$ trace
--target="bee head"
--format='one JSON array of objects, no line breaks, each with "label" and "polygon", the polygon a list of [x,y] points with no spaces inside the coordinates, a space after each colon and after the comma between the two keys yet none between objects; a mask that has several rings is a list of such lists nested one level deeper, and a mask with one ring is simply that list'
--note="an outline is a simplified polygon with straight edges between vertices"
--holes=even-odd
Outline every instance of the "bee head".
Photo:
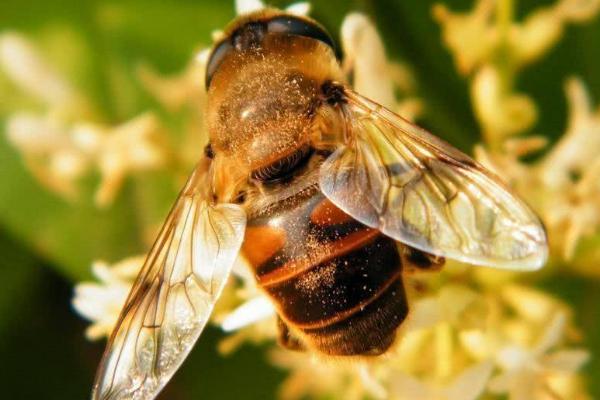
[{"label": "bee head", "polygon": [[210,54],[206,69],[205,86],[208,89],[215,73],[225,58],[233,51],[242,52],[259,48],[267,35],[285,35],[300,36],[320,41],[330,47],[338,59],[341,57],[340,53],[333,40],[323,26],[311,19],[285,13],[279,10],[267,9],[246,15],[234,21],[226,30],[224,38],[215,44]]}]

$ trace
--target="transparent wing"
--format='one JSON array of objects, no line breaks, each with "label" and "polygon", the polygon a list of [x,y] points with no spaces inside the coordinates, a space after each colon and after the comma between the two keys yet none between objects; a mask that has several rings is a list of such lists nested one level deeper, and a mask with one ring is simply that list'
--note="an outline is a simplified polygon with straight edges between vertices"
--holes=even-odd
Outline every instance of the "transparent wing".
[{"label": "transparent wing", "polygon": [[547,243],[544,228],[537,217],[526,204],[510,192],[499,179],[460,151],[379,105],[345,88],[342,100],[335,110],[324,111],[325,119],[335,116],[344,135],[344,143],[322,164],[320,172],[320,185],[324,194],[341,209],[366,225],[377,228],[388,236],[423,251],[473,264],[518,270],[533,270],[542,266],[547,256]]},{"label": "transparent wing", "polygon": [[246,218],[242,208],[232,204],[210,205],[206,200],[206,168],[198,167],[189,179],[170,213],[133,286],[106,349],[97,374],[92,396],[93,400],[140,399],[153,399],[180,366],[202,331],[223,288],[239,250],[244,234]]}]

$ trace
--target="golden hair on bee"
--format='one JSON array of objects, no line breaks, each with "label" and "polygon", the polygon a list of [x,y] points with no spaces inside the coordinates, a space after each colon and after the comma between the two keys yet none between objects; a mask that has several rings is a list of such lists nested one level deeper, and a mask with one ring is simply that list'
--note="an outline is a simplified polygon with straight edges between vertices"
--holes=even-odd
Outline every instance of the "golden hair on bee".
[{"label": "golden hair on bee", "polygon": [[238,160],[241,167],[256,170],[296,152],[309,142],[311,122],[319,103],[319,96],[323,82],[343,80],[332,39],[319,24],[308,18],[294,16],[272,9],[252,13],[235,21],[227,28],[225,37],[214,47],[207,69],[207,83],[208,97],[207,122],[213,151]]}]

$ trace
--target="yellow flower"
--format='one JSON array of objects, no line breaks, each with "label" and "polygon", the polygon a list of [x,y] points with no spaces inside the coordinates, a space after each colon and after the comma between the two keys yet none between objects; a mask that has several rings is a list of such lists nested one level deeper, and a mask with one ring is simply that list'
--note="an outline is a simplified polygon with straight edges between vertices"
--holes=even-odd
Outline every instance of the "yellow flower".
[{"label": "yellow flower", "polygon": [[516,74],[520,68],[537,60],[549,50],[561,38],[566,23],[581,23],[594,17],[600,9],[600,0],[560,0],[555,5],[535,10],[520,23],[513,20],[513,0],[479,0],[472,11],[464,13],[455,13],[448,10],[444,5],[438,4],[433,7],[433,16],[441,25],[443,39],[453,54],[459,73],[472,77],[471,95],[476,115],[482,127],[483,134],[488,144],[495,152],[507,137],[524,132],[532,126],[537,117],[536,107],[532,99],[526,95],[514,92]]},{"label": "yellow flower", "polygon": [[497,38],[492,19],[494,10],[494,0],[479,0],[473,10],[469,13],[452,13],[444,4],[437,4],[432,8],[433,15],[442,28],[443,39],[448,47],[453,51],[458,70],[463,74],[467,74],[489,57],[493,47]]},{"label": "yellow flower", "polygon": [[509,400],[527,400],[565,398],[558,388],[553,388],[553,380],[558,379],[563,375],[574,375],[589,358],[588,352],[581,350],[560,350],[552,351],[560,342],[564,334],[566,319],[565,315],[557,312],[542,331],[541,337],[530,349],[517,345],[509,345],[499,350],[497,354],[497,361],[503,372],[492,379],[490,383],[490,390],[496,394],[509,393]]},{"label": "yellow flower", "polygon": [[[340,34],[342,47],[344,52],[344,59],[343,68],[356,91],[397,112],[409,120],[413,120],[420,114],[422,107],[421,101],[414,96],[415,88],[415,81],[408,67],[404,64],[391,62],[387,59],[383,43],[374,25],[365,15],[358,13],[350,13],[343,21]],[[401,102],[397,101],[396,91],[400,91],[403,98]]]},{"label": "yellow flower", "polygon": [[473,82],[471,88],[471,96],[475,113],[482,126],[482,130],[488,135],[492,135],[504,137],[522,132],[531,126],[537,118],[537,109],[531,98],[522,94],[506,94],[499,71],[495,66],[485,65],[474,74]]},{"label": "yellow flower", "polygon": [[[580,239],[596,234],[600,226],[600,115],[592,110],[591,102],[580,79],[570,79],[567,84],[567,95],[570,105],[570,120],[568,130],[556,145],[539,161],[534,164],[521,163],[521,158],[546,146],[545,139],[537,137],[518,139],[513,137],[530,129],[538,117],[536,105],[530,97],[514,90],[516,75],[520,68],[539,59],[559,40],[567,23],[582,23],[597,15],[600,9],[600,0],[559,0],[553,5],[538,9],[518,22],[513,19],[513,0],[479,0],[472,12],[454,13],[441,4],[433,7],[433,15],[441,25],[444,41],[453,53],[459,72],[470,75],[473,108],[481,126],[485,143],[475,149],[476,158],[501,176],[536,208],[547,227],[553,252],[566,260],[573,260]],[[588,267],[594,263],[586,262],[587,267],[578,266],[583,272],[598,275],[597,269]],[[594,258],[593,252],[587,253]]]},{"label": "yellow flower", "polygon": [[234,266],[233,271],[234,277],[226,287],[222,297],[219,301],[211,319],[216,324],[229,335],[219,343],[219,351],[223,354],[228,354],[234,351],[241,345],[247,342],[253,343],[272,342],[276,339],[277,333],[275,308],[259,288],[249,266],[240,257]]},{"label": "yellow flower", "polygon": [[78,106],[82,100],[71,85],[51,66],[47,63],[32,43],[23,36],[15,32],[0,33],[0,69],[23,91],[46,104],[61,109],[67,109]]},{"label": "yellow flower", "polygon": [[28,168],[40,182],[50,189],[68,198],[74,198],[78,191],[76,185],[77,180],[90,170],[91,164],[91,159],[77,144],[72,133],[73,127],[57,114],[51,113],[44,115],[22,112],[12,114],[8,119],[6,125],[6,134],[10,143],[20,151]]},{"label": "yellow flower", "polygon": [[7,117],[6,134],[10,142],[21,153],[27,166],[38,180],[50,189],[69,199],[73,199],[78,193],[77,183],[80,178],[97,169],[101,176],[101,182],[96,194],[96,205],[105,206],[111,203],[126,176],[134,172],[154,169],[164,164],[167,152],[159,121],[152,113],[145,113],[121,125],[109,126],[89,120],[87,103],[64,78],[48,64],[29,41],[14,32],[0,35],[0,65],[12,81],[23,91],[44,103],[45,112],[17,112]]},{"label": "yellow flower", "polygon": [[463,13],[451,12],[444,4],[436,4],[433,8],[433,15],[442,28],[443,39],[448,47],[452,50],[459,72],[466,75],[488,63],[494,62],[495,53],[506,51],[507,45],[509,61],[517,67],[530,63],[538,59],[544,54],[558,41],[567,23],[581,23],[593,18],[600,10],[600,0],[560,0],[555,5],[535,10],[521,22],[512,21],[513,0],[478,0],[472,11]]},{"label": "yellow flower", "polygon": [[526,18],[521,24],[517,24],[512,27],[510,41],[518,65],[528,64],[538,59],[557,43],[561,36],[567,23],[582,23],[594,17],[600,10],[600,0],[561,0],[552,6],[538,9]]},{"label": "yellow flower", "polygon": [[6,132],[8,139],[21,153],[27,165],[36,177],[49,188],[68,198],[73,198],[78,194],[77,181],[92,169],[97,169],[102,177],[96,193],[96,205],[105,206],[112,202],[125,177],[134,172],[154,169],[163,165],[166,159],[165,145],[161,137],[159,122],[152,114],[143,114],[122,125],[108,127],[88,122],[70,123],[52,112],[44,117],[29,113],[18,113],[8,118]]},{"label": "yellow flower", "polygon": [[467,369],[458,376],[445,385],[440,385],[424,382],[408,375],[404,374],[396,374],[392,380],[392,398],[400,400],[474,400],[479,398],[484,392],[493,369],[493,364],[489,362],[482,362]]},{"label": "yellow flower", "polygon": [[143,86],[147,90],[168,110],[172,112],[177,111],[185,105],[190,105],[190,108],[197,107],[202,110],[205,90],[204,85],[204,79],[206,56],[207,51],[201,51],[188,65],[181,73],[175,76],[165,78],[160,75],[151,67],[144,63],[140,64],[137,69],[137,74]]},{"label": "yellow flower", "polygon": [[[554,252],[566,260],[570,260],[574,257],[577,244],[585,237],[598,232],[600,224],[600,113],[593,110],[589,97],[581,80],[573,78],[567,81],[566,89],[570,112],[568,130],[553,147],[537,163],[527,164],[520,161],[521,157],[544,146],[545,140],[538,138],[506,141],[503,153],[490,153],[480,146],[476,150],[476,157],[485,165],[498,172],[535,207],[545,223]],[[597,274],[599,272],[593,268],[586,272]]]},{"label": "yellow flower", "polygon": [[152,113],[145,113],[123,124],[108,128],[103,128],[91,126],[86,126],[86,133],[78,132],[89,137],[86,143],[91,146],[87,149],[92,152],[96,167],[101,175],[101,181],[95,197],[96,203],[100,206],[106,206],[112,202],[121,186],[125,177],[131,173],[155,169],[163,166],[166,160],[165,143],[162,139],[160,122]]},{"label": "yellow flower", "polygon": [[282,400],[294,400],[308,398],[332,397],[348,400],[360,400],[365,398],[384,399],[389,398],[387,390],[372,373],[374,373],[367,363],[359,362],[346,362],[319,358],[309,353],[298,353],[280,349],[275,349],[270,354],[270,360],[276,366],[290,370],[290,374],[280,387],[279,396]]}]

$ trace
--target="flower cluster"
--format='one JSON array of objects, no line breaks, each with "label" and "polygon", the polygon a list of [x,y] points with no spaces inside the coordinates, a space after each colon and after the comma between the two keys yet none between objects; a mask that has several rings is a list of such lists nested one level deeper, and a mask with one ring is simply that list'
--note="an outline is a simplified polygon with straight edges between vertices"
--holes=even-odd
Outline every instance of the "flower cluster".
[{"label": "flower cluster", "polygon": [[471,12],[463,13],[453,13],[440,3],[433,8],[434,18],[441,24],[444,41],[453,53],[458,70],[461,74],[469,76],[472,82],[471,94],[473,101],[473,107],[481,125],[483,136],[489,145],[495,147],[508,137],[523,132],[532,126],[537,116],[537,110],[533,101],[529,96],[514,92],[515,76],[521,68],[539,59],[559,40],[567,23],[582,22],[590,19],[596,15],[600,9],[600,0],[560,0],[554,5],[537,10],[518,24],[514,19],[514,0],[478,0],[477,4]]},{"label": "flower cluster", "polygon": [[112,202],[127,175],[137,171],[154,170],[163,166],[167,159],[164,133],[159,120],[154,114],[147,112],[121,124],[111,125],[95,122],[89,101],[76,91],[69,82],[54,70],[26,38],[16,33],[5,33],[0,36],[0,68],[20,92],[26,93],[39,104],[36,111],[16,111],[7,117],[6,134],[9,141],[21,154],[25,163],[35,177],[48,188],[68,199],[74,199],[79,193],[78,180],[94,171],[100,175],[100,183],[96,193],[96,205],[107,206]]},{"label": "flower cluster", "polygon": [[[600,10],[600,0],[575,1],[571,0],[560,0],[555,5],[537,10],[519,23],[513,20],[512,0],[480,0],[469,14],[452,13],[443,5],[434,6],[433,14],[442,26],[444,41],[453,53],[459,72],[470,78],[473,106],[482,128],[484,143],[475,150],[477,158],[509,182],[537,211],[546,225],[554,254],[566,261],[573,260],[579,242],[587,237],[597,234],[600,228],[599,166],[600,160],[600,120],[598,112],[594,111],[583,82],[577,78],[569,78],[565,86],[570,113],[567,131],[553,147],[534,163],[521,162],[522,158],[544,148],[547,144],[543,137],[514,137],[527,131],[538,118],[534,99],[524,94],[515,92],[517,73],[523,67],[536,61],[558,41],[566,23],[584,22],[597,15]],[[574,263],[575,267],[588,274],[598,275],[599,271],[594,265]]]},{"label": "flower cluster", "polygon": [[92,266],[93,274],[101,283],[81,283],[76,286],[73,305],[78,312],[87,319],[94,322],[86,331],[86,335],[89,339],[94,340],[109,336],[114,326],[135,278],[143,265],[144,256],[138,256],[125,259],[111,266],[103,261],[97,261]]},{"label": "flower cluster", "polygon": [[594,111],[582,80],[573,77],[566,83],[566,91],[570,109],[570,118],[567,133],[542,157],[534,163],[523,163],[520,158],[538,149],[546,144],[542,138],[516,139],[505,142],[506,151],[502,153],[491,152],[481,145],[476,152],[478,159],[491,168],[502,172],[502,176],[506,179],[526,197],[543,219],[549,234],[551,247],[557,257],[569,262],[573,267],[586,274],[597,276],[600,272],[595,263],[589,260],[600,260],[598,255],[589,254],[587,263],[571,262],[582,258],[575,253],[580,242],[586,239],[596,242],[600,223],[600,113]]},{"label": "flower cluster", "polygon": [[[411,310],[408,319],[403,325],[396,343],[386,355],[378,358],[347,361],[331,360],[309,352],[296,352],[275,347],[269,354],[274,365],[290,370],[290,374],[280,388],[280,398],[288,400],[309,398],[380,399],[465,400],[478,398],[484,394],[507,396],[512,400],[587,398],[581,378],[577,373],[589,358],[588,351],[572,345],[580,340],[580,334],[572,322],[572,313],[568,306],[546,293],[517,283],[499,283],[470,278],[468,270],[459,265],[450,264],[443,277],[425,274],[407,275],[405,279]],[[227,332],[237,330],[221,342],[220,350],[227,354],[243,343],[274,342],[276,333],[273,308],[260,292],[252,277],[240,274],[238,278],[239,285],[230,287],[225,296],[228,306],[215,311],[214,321]],[[241,299],[246,301],[231,311],[231,306]]]},{"label": "flower cluster", "polygon": [[[268,355],[273,364],[290,371],[280,390],[281,399],[333,397],[347,399],[425,399],[468,400],[483,397],[515,400],[588,399],[580,370],[590,354],[577,346],[581,336],[573,321],[573,310],[552,295],[519,282],[516,274],[470,268],[450,261],[440,273],[411,273],[404,276],[411,311],[392,349],[382,357],[349,361],[329,360],[318,355],[273,348]],[[516,137],[531,128],[539,116],[533,98],[515,91],[519,70],[539,59],[560,39],[566,24],[587,21],[599,13],[600,0],[560,0],[554,5],[535,11],[521,22],[514,21],[512,0],[479,0],[472,11],[458,14],[439,4],[433,7],[433,17],[441,24],[443,39],[454,56],[458,71],[469,79],[474,110],[481,126],[483,142],[474,149],[477,159],[495,171],[535,208],[547,226],[552,248],[551,260],[598,277],[598,250],[590,250],[582,256],[581,242],[597,238],[600,225],[600,111],[594,110],[582,80],[572,77],[565,86],[571,115],[567,132],[535,162],[523,162],[523,158],[548,146],[544,137]],[[166,134],[157,113],[148,112],[114,126],[97,122],[89,102],[48,65],[28,41],[16,33],[0,35],[0,68],[20,91],[27,93],[38,102],[37,112],[14,112],[8,120],[6,132],[10,142],[19,150],[28,168],[44,185],[65,196],[77,195],[77,180],[94,171],[102,175],[96,198],[98,205],[109,205],[127,175],[140,170],[164,169],[172,156],[189,166],[196,161],[203,137],[204,73],[208,50],[199,51],[179,75],[164,77],[144,63],[136,70],[140,83],[168,113],[186,109],[182,143],[176,150],[166,151]],[[340,35],[345,57],[342,67],[356,90],[406,117],[417,119],[423,106],[408,65],[389,61],[376,28],[365,15],[353,13],[344,18]],[[218,350],[229,354],[245,343],[275,342],[276,335],[275,309],[262,293],[248,269],[240,263],[213,314],[212,321],[227,333]],[[92,340],[108,335],[143,260],[141,255],[110,265],[99,261],[92,266],[99,283],[88,282],[77,285],[73,305],[80,314],[93,322],[86,334]],[[240,14],[264,7],[260,0],[238,0],[235,7]],[[310,11],[308,3],[296,3],[287,11],[303,15]]]}]

